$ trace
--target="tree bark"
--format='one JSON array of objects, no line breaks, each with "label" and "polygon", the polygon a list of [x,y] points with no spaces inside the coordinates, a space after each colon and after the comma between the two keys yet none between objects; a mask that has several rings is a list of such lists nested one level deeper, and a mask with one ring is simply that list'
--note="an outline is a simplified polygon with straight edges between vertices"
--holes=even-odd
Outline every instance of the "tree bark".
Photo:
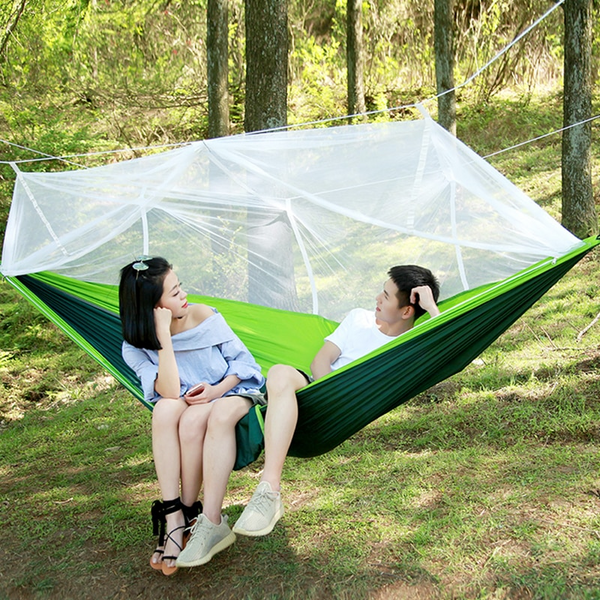
[{"label": "tree bark", "polygon": [[[246,50],[246,75],[245,130],[249,132],[281,127],[287,125],[287,90],[288,56],[287,0],[245,0]],[[248,212],[248,302],[290,310],[298,309],[294,272],[292,228],[286,212],[275,210],[271,212]],[[282,196],[287,192],[273,189],[273,197]]]},{"label": "tree bark", "polygon": [[9,17],[8,22],[6,26],[5,33],[0,41],[0,60],[4,53],[9,40],[17,26],[18,22],[24,11],[27,0],[21,0],[13,12]]},{"label": "tree bark", "polygon": [[435,0],[434,7],[434,41],[437,91],[438,97],[438,122],[452,134],[456,136],[456,99],[454,89],[454,62],[453,23],[453,0]]},{"label": "tree bark", "polygon": [[208,138],[214,138],[229,135],[229,108],[228,85],[228,0],[208,0],[207,9],[207,71],[208,103]]},{"label": "tree bark", "polygon": [[364,92],[364,77],[363,60],[362,37],[362,0],[347,0],[347,90],[348,114],[352,115],[366,112]]},{"label": "tree bark", "polygon": [[287,0],[245,0],[246,52],[246,88],[245,111],[245,130],[249,132],[279,127],[287,125],[287,85],[288,51]]},{"label": "tree bark", "polygon": [[[592,47],[592,0],[566,0],[563,6],[564,12],[564,89],[563,122],[564,128],[591,118],[592,84],[591,51]],[[562,145],[562,225],[581,238],[598,233],[598,219],[594,204],[591,168],[591,122],[569,128],[563,132]]]}]

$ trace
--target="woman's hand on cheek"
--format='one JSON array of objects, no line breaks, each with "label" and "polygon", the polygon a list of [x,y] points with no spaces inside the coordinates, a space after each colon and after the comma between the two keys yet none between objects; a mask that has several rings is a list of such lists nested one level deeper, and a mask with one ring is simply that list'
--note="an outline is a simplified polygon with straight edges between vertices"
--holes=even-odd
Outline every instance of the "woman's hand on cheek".
[{"label": "woman's hand on cheek", "polygon": [[157,335],[161,332],[168,333],[170,334],[170,328],[172,319],[172,315],[171,311],[167,308],[159,307],[154,307],[154,318]]}]

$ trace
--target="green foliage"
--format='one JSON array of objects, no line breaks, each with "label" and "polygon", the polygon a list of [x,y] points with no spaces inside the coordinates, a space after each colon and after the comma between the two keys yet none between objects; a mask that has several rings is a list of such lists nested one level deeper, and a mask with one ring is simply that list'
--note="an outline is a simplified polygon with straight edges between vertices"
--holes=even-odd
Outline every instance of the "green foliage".
[{"label": "green foliage", "polygon": [[[132,147],[203,138],[207,131],[206,50],[206,0],[137,0],[69,0],[60,4],[49,0],[28,0],[18,21],[15,16],[21,0],[11,0],[0,7],[0,26],[16,24],[0,57],[0,101],[13,112],[11,129],[30,146],[41,147],[31,123],[52,120],[54,112],[68,110],[63,122],[67,130],[75,109],[77,122],[88,120],[92,132]],[[373,0],[363,4],[365,94],[368,110],[382,110],[434,96],[435,86],[433,47],[433,3],[424,4],[414,0]],[[289,122],[297,123],[340,116],[346,113],[346,1],[297,0],[289,3],[290,59]],[[474,2],[459,0],[455,11],[456,83],[462,83],[548,8],[543,2],[510,0]],[[558,9],[514,48],[477,78],[463,93],[476,94],[480,102],[508,87],[527,94],[560,82],[562,70],[562,13]],[[243,0],[232,0],[229,5],[229,71],[232,129],[240,131],[243,125],[245,65]],[[595,20],[595,51],[600,37],[600,20]],[[27,111],[49,112],[27,119]],[[598,58],[592,67],[598,76]]]},{"label": "green foliage", "polygon": [[[156,2],[123,2],[70,0],[58,6],[53,2],[41,0],[31,1],[20,21],[18,29],[6,55],[4,75],[17,89],[50,90],[62,89],[87,102],[94,102],[98,99],[117,92],[125,96],[129,93],[154,94],[159,88],[159,95],[164,93],[192,95],[199,83],[189,74],[202,75],[196,68],[202,65],[202,34],[205,27],[205,3],[197,0],[190,2],[166,2],[162,7]],[[20,63],[22,67],[14,73],[12,68]]]},{"label": "green foliage", "polygon": [[313,37],[302,40],[298,39],[292,56],[297,67],[301,69],[295,74],[295,78],[298,83],[290,91],[289,103],[291,110],[290,122],[295,122],[294,114],[303,114],[303,120],[311,121],[335,117],[340,115],[339,107],[344,98],[345,90],[345,74],[338,58],[339,44],[325,46],[317,44]]},{"label": "green foliage", "polygon": [[[91,118],[101,117],[106,121],[111,137],[122,138],[133,146],[165,141],[174,133],[182,139],[202,137],[205,131],[206,67],[204,42],[206,23],[206,5],[204,0],[184,2],[131,2],[73,0],[59,4],[46,0],[30,0],[0,61],[0,80],[4,86],[4,98],[7,104],[31,105],[34,97],[43,111],[47,105],[80,107],[82,113],[89,109]],[[124,121],[138,120],[137,126],[123,125]],[[177,114],[164,114],[170,109],[178,109]],[[201,107],[200,115],[193,115]]]},{"label": "green foliage", "polygon": [[[0,103],[4,120],[3,127],[13,141],[25,145],[32,139],[36,139],[36,150],[41,154],[37,156],[59,156],[89,152],[97,148],[103,142],[92,132],[93,122],[93,114],[89,114],[84,111],[73,111],[78,119],[77,123],[68,124],[64,108],[49,106],[34,105],[16,102],[12,104]],[[13,148],[14,159],[25,158],[32,156]],[[51,163],[43,162],[33,167],[39,170],[48,170],[52,168]]]}]

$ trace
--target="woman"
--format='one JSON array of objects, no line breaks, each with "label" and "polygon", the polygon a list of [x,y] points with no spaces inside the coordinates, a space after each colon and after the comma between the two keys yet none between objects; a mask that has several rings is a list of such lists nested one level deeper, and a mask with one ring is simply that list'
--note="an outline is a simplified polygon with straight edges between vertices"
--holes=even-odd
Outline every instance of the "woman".
[{"label": "woman", "polygon": [[[235,425],[249,410],[253,403],[265,403],[260,389],[264,382],[259,365],[215,309],[202,304],[190,304],[172,267],[164,258],[142,257],[122,268],[119,290],[120,314],[123,330],[123,358],[140,379],[146,400],[154,404],[152,423],[152,449],[162,500],[154,503],[152,512],[155,535],[160,532],[158,545],[150,560],[151,566],[167,575],[173,574],[178,566],[192,566],[205,563],[215,554],[234,542],[235,538],[221,512],[228,479],[234,464],[236,452]],[[184,561],[176,561],[184,545],[184,531],[187,526],[193,530]],[[204,479],[204,507],[196,500]]]}]

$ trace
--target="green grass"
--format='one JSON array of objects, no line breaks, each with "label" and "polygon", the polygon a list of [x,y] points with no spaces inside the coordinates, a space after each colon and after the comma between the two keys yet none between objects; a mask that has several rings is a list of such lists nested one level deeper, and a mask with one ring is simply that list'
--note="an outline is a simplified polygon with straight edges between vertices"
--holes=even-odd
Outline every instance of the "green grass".
[{"label": "green grass", "polygon": [[[40,377],[65,390],[59,400],[51,395],[22,405],[19,417],[6,417],[0,439],[0,525],[5,534],[1,590],[16,597],[110,597],[124,589],[129,598],[150,588],[158,597],[297,598],[382,598],[401,593],[443,598],[595,598],[600,561],[600,498],[590,493],[600,487],[600,458],[597,447],[600,412],[600,326],[592,327],[578,343],[577,336],[600,310],[596,297],[589,293],[600,274],[596,256],[585,259],[477,361],[459,374],[378,420],[327,455],[310,460],[288,459],[285,472],[286,516],[269,537],[255,540],[243,538],[204,567],[180,572],[173,581],[151,572],[146,563],[153,547],[148,506],[158,493],[151,457],[149,412],[110,380],[97,389],[87,383],[105,377],[65,341],[63,352],[35,350],[39,338],[58,349],[61,336],[51,327],[25,327],[0,372],[17,389],[22,382],[14,372],[32,360],[31,370],[56,360]],[[261,461],[232,476],[225,511],[232,521],[239,516],[259,477]],[[2,283],[3,308],[27,316],[29,309]],[[79,363],[80,377],[69,374],[69,365]],[[39,383],[25,381],[22,393]]]},{"label": "green grass", "polygon": [[[600,311],[598,249],[582,261],[476,361],[461,372],[376,421],[328,454],[311,460],[288,459],[283,477],[286,514],[270,536],[258,539],[242,538],[203,567],[181,571],[172,579],[152,571],[147,563],[154,546],[148,508],[159,493],[151,457],[150,414],[13,291],[5,282],[0,282],[0,551],[0,598],[118,598],[363,599],[599,599],[600,551],[600,467],[600,322],[581,335]],[[523,139],[523,130],[541,131],[561,124],[556,97],[539,102],[505,100],[466,111],[462,138],[483,154]],[[560,143],[553,138],[494,158],[493,163],[556,216],[560,214]],[[261,460],[232,476],[224,510],[232,522],[239,516],[260,477]],[[4,180],[0,207],[5,213],[9,204]],[[504,129],[489,130],[501,117]]]}]

